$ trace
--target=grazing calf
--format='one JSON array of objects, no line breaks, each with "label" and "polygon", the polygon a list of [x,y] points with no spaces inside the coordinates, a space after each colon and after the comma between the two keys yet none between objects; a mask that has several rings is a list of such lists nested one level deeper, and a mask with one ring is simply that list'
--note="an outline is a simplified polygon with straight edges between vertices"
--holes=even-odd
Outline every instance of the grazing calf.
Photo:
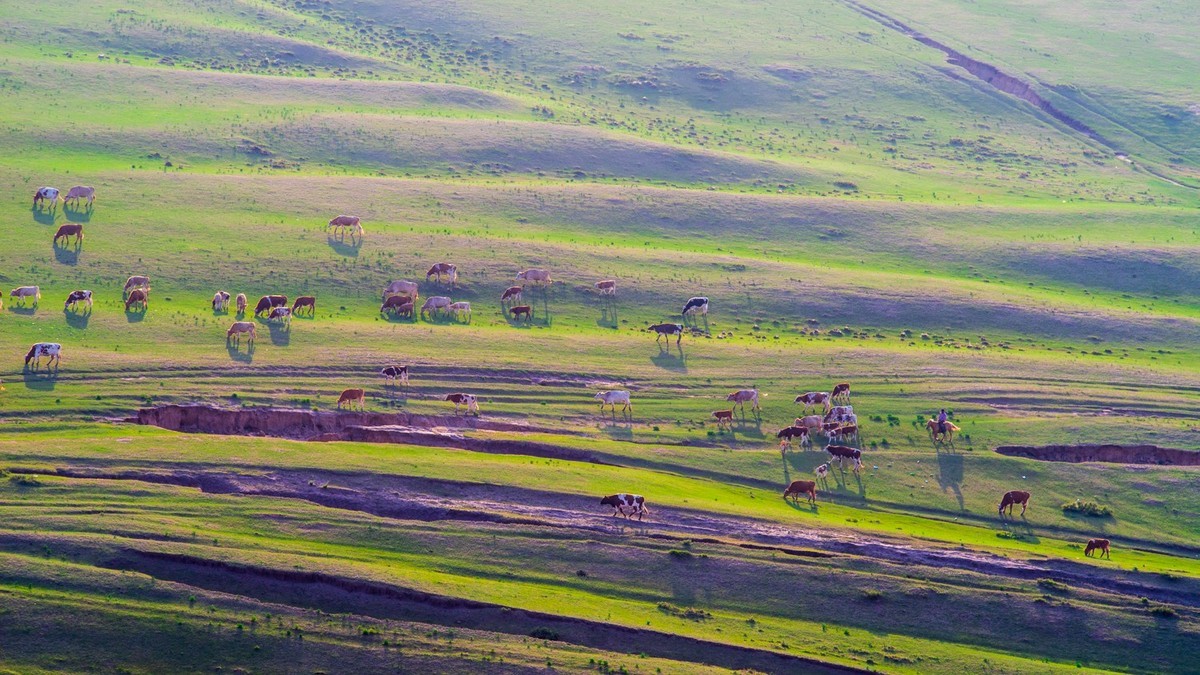
[{"label": "grazing calf", "polygon": [[783,497],[786,501],[790,496],[794,501],[798,503],[798,499],[801,494],[807,495],[807,500],[810,505],[815,505],[816,501],[816,482],[811,480],[797,480],[791,482],[784,491]]},{"label": "grazing calf", "polygon": [[844,381],[843,383],[839,383],[834,386],[831,393],[831,399],[834,401],[839,401],[849,403],[850,399],[850,384]]},{"label": "grazing calf", "polygon": [[88,206],[93,204],[95,196],[95,191],[94,187],[88,186],[73,186],[68,191],[63,200],[65,204],[74,201],[77,206],[80,199],[86,199]]},{"label": "grazing calf", "polygon": [[826,446],[825,450],[830,454],[830,463],[836,461],[841,469],[844,461],[850,461],[853,465],[853,473],[858,474],[861,469],[861,460],[862,450],[841,445],[831,445]]},{"label": "grazing calf", "polygon": [[501,304],[519,302],[522,300],[523,286],[511,286],[502,293],[501,300]]},{"label": "grazing calf", "polygon": [[79,246],[84,238],[83,225],[75,223],[66,223],[59,227],[53,239],[53,244],[57,245],[60,238],[63,239],[64,246],[70,237],[75,236],[75,245]]},{"label": "grazing calf", "polygon": [[267,295],[260,297],[253,315],[257,316],[278,307],[286,307],[288,300],[287,295]]},{"label": "grazing calf", "polygon": [[129,293],[125,303],[125,311],[130,312],[132,307],[137,304],[142,311],[148,310],[148,291],[139,288],[134,290]]},{"label": "grazing calf", "polygon": [[617,516],[618,512],[628,520],[633,515],[637,515],[640,522],[643,518],[643,515],[648,514],[648,509],[645,504],[645,499],[640,495],[624,493],[604,497],[600,500],[600,504],[614,507],[613,517]]},{"label": "grazing calf", "polygon": [[542,269],[531,268],[518,273],[515,278],[518,280],[531,282],[538,285],[547,284],[552,284],[551,276],[549,271]]},{"label": "grazing calf", "polygon": [[35,192],[33,199],[33,207],[35,208],[47,201],[51,207],[56,206],[61,192],[57,188],[51,187],[39,187]]},{"label": "grazing calf", "polygon": [[274,307],[271,311],[268,317],[268,321],[278,321],[290,326],[292,315],[291,310],[287,307]]},{"label": "grazing calf", "polygon": [[75,290],[70,293],[64,304],[64,311],[68,309],[75,309],[78,302],[86,302],[89,310],[93,307],[92,290]]},{"label": "grazing calf", "polygon": [[509,311],[514,321],[519,321],[523,315],[527,323],[532,321],[533,306],[525,305],[511,307]]},{"label": "grazing calf", "polygon": [[1085,556],[1091,557],[1093,551],[1099,551],[1099,557],[1108,557],[1111,561],[1110,548],[1110,541],[1107,539],[1096,538],[1088,540],[1085,552]]},{"label": "grazing calf", "polygon": [[315,296],[300,296],[295,300],[291,309],[292,315],[296,314],[301,310],[307,308],[309,316],[315,316]]},{"label": "grazing calf", "polygon": [[827,412],[830,410],[829,394],[824,392],[808,392],[798,396],[794,399],[796,404],[804,404],[804,412],[807,413],[812,408],[819,404],[823,405],[823,410]]},{"label": "grazing calf", "polygon": [[627,412],[632,413],[632,408],[629,391],[623,390],[612,390],[610,391],[603,391],[595,394],[594,399],[601,401],[600,409],[602,413],[604,408],[607,404],[612,407],[612,411],[615,417],[615,406],[620,402],[623,406],[623,414]]},{"label": "grazing calf", "polygon": [[254,323],[249,321],[239,321],[233,323],[227,331],[227,343],[236,336],[236,341],[239,345],[243,334],[248,335],[248,345],[253,345],[256,337],[256,327]]},{"label": "grazing calf", "polygon": [[682,310],[682,315],[687,316],[693,314],[707,315],[709,302],[707,297],[696,296],[689,299]]},{"label": "grazing calf", "polygon": [[651,325],[647,330],[652,331],[656,333],[656,344],[661,339],[665,337],[669,344],[669,337],[673,335],[677,337],[677,346],[680,345],[684,327],[680,324],[668,323]]},{"label": "grazing calf", "polygon": [[240,315],[245,313],[247,306],[248,299],[244,293],[239,293],[236,297],[236,305],[237,313]]},{"label": "grazing calf", "polygon": [[598,290],[600,295],[605,296],[616,296],[616,280],[602,280],[594,284],[595,288]]},{"label": "grazing calf", "polygon": [[479,409],[476,395],[464,393],[453,393],[445,395],[444,400],[455,403],[455,410],[456,414],[460,414],[460,408],[465,405],[468,414],[474,412],[478,417],[479,413]]},{"label": "grazing calf", "polygon": [[830,468],[830,463],[825,463],[818,466],[814,471],[814,473],[818,480],[824,481],[827,480]]},{"label": "grazing calf", "polygon": [[1009,491],[1003,495],[998,511],[1000,515],[1004,516],[1004,511],[1007,506],[1008,510],[1008,515],[1012,515],[1012,510],[1014,505],[1019,504],[1022,506],[1021,516],[1025,515],[1027,507],[1031,494],[1025,491]]},{"label": "grazing calf", "polygon": [[444,313],[449,311],[449,308],[452,303],[451,298],[444,296],[431,296],[424,302],[420,312],[423,319],[428,311],[432,318],[440,310]]},{"label": "grazing calf", "polygon": [[400,308],[406,304],[412,305],[412,298],[404,295],[393,295],[386,298],[380,308],[380,313],[390,313],[395,314]]},{"label": "grazing calf", "polygon": [[128,278],[124,286],[123,290],[126,294],[130,291],[137,288],[142,288],[149,291],[150,280],[148,276],[140,275],[135,275]]},{"label": "grazing calf", "polygon": [[413,318],[415,309],[414,303],[410,301],[402,304],[397,308],[395,312],[397,316],[405,317],[411,319]]},{"label": "grazing calf", "polygon": [[33,360],[35,369],[40,366],[40,361],[43,356],[48,357],[47,368],[52,361],[57,369],[61,358],[61,345],[58,343],[35,343],[26,354],[25,359],[25,366],[28,366],[30,361]]},{"label": "grazing calf", "polygon": [[745,389],[733,392],[727,395],[726,400],[734,403],[734,407],[740,406],[743,413],[745,412],[744,407],[747,401],[752,402],[752,411],[757,410],[761,410],[758,399],[760,393],[755,389]]},{"label": "grazing calf", "polygon": [[394,385],[397,381],[407,386],[409,382],[408,375],[408,365],[400,366],[391,365],[380,370],[380,375],[384,377],[386,382],[389,382]]},{"label": "grazing calf", "polygon": [[213,311],[227,311],[229,301],[231,296],[228,292],[222,291],[217,291],[214,295],[212,301],[212,307]]},{"label": "grazing calf", "polygon": [[337,403],[337,408],[341,409],[344,403],[348,403],[351,410],[353,410],[357,404],[359,410],[365,410],[365,390],[358,388],[344,390],[341,394]]},{"label": "grazing calf", "polygon": [[382,301],[386,300],[389,296],[400,295],[411,297],[414,301],[419,297],[418,288],[418,283],[405,280],[394,280],[385,287],[381,300]]},{"label": "grazing calf", "polygon": [[456,265],[449,263],[442,262],[432,265],[426,276],[427,283],[431,277],[435,276],[439,285],[442,281],[442,275],[446,274],[451,285],[455,286],[457,282],[457,269]]},{"label": "grazing calf", "polygon": [[712,411],[711,416],[717,420],[718,429],[725,427],[732,431],[733,409],[728,410]]},{"label": "grazing calf", "polygon": [[453,314],[456,320],[461,318],[465,313],[468,324],[471,320],[471,306],[469,302],[461,301],[452,303],[447,308],[449,312]]}]

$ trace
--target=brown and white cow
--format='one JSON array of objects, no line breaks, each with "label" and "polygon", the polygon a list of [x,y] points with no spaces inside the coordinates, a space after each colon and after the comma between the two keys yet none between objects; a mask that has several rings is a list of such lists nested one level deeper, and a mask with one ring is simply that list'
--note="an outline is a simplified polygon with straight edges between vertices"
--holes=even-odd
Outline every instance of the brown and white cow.
[{"label": "brown and white cow", "polygon": [[381,301],[386,300],[389,296],[400,295],[407,296],[415,300],[419,298],[418,283],[405,280],[393,280],[385,288],[382,295]]},{"label": "brown and white cow", "polygon": [[683,332],[683,325],[672,323],[663,323],[659,324],[651,325],[647,330],[651,331],[656,333],[656,343],[665,336],[669,344],[669,337],[673,335],[677,337],[677,346],[680,345]]},{"label": "brown and white cow", "polygon": [[827,435],[830,440],[835,440],[845,442],[852,439],[856,442],[858,437],[858,429],[857,425],[845,424],[837,427],[828,433]]},{"label": "brown and white cow", "polygon": [[89,311],[93,304],[93,295],[91,290],[75,290],[70,293],[64,304],[64,311],[70,309],[74,310],[79,302],[86,302]]},{"label": "brown and white cow", "polygon": [[515,278],[519,280],[531,282],[539,285],[552,283],[550,272],[546,270],[542,269],[531,268],[518,273]]},{"label": "brown and white cow", "polygon": [[830,406],[824,416],[824,421],[834,421],[848,415],[853,414],[853,407],[848,405],[844,406]]},{"label": "brown and white cow", "polygon": [[740,406],[743,412],[745,404],[748,401],[752,403],[752,410],[761,410],[759,403],[759,393],[757,389],[745,389],[733,392],[727,395],[726,400],[734,403],[734,407]]},{"label": "brown and white cow", "polygon": [[59,227],[53,239],[53,244],[57,245],[60,238],[62,239],[64,247],[71,236],[75,237],[75,243],[78,247],[84,238],[83,225],[75,223],[66,223]]},{"label": "brown and white cow", "polygon": [[65,204],[74,201],[78,205],[79,200],[84,199],[89,206],[93,204],[95,196],[95,191],[94,187],[88,186],[73,186],[68,191],[63,200]]},{"label": "brown and white cow", "polygon": [[479,409],[476,394],[461,393],[452,393],[445,396],[444,400],[455,403],[455,412],[459,415],[461,407],[465,406],[469,415],[473,411],[478,417],[479,413]]},{"label": "brown and white cow", "polygon": [[840,401],[848,404],[850,400],[850,383],[846,382],[835,384],[831,392],[831,399],[834,401]]},{"label": "brown and white cow", "polygon": [[514,321],[519,321],[523,317],[529,323],[532,319],[532,314],[533,310],[531,305],[522,305],[520,306],[514,306],[508,310],[510,313]]},{"label": "brown and white cow", "polygon": [[360,388],[353,388],[351,389],[345,389],[341,394],[337,403],[337,408],[340,410],[345,402],[352,411],[356,406],[361,410],[365,410],[365,391]]},{"label": "brown and white cow", "polygon": [[148,276],[142,275],[136,275],[128,277],[123,289],[123,293],[126,294],[133,289],[140,288],[147,290],[150,288],[150,280]]},{"label": "brown and white cow", "polygon": [[803,426],[790,426],[782,429],[777,433],[777,438],[781,439],[781,447],[785,447],[790,446],[791,442],[794,438],[800,438],[800,446],[805,446],[810,444],[808,428]]},{"label": "brown and white cow", "polygon": [[136,305],[143,311],[148,310],[148,291],[144,289],[139,288],[133,290],[129,293],[125,302],[125,311],[130,312],[132,307]]},{"label": "brown and white cow", "polygon": [[272,309],[268,317],[268,321],[276,321],[290,326],[292,315],[290,308],[284,306],[282,307],[276,307]]},{"label": "brown and white cow", "polygon": [[218,290],[214,295],[212,301],[212,308],[214,312],[220,311],[221,312],[227,311],[229,301],[231,296],[228,292]]},{"label": "brown and white cow", "polygon": [[248,344],[253,346],[256,336],[256,327],[254,323],[249,321],[239,321],[232,323],[227,332],[227,343],[232,339],[236,339],[236,343],[240,344],[242,334],[248,335]]},{"label": "brown and white cow", "polygon": [[828,411],[830,407],[829,394],[824,392],[808,392],[796,397],[795,403],[800,404],[804,404],[804,412],[807,413],[811,408],[815,408],[816,405],[821,404],[824,410]]},{"label": "brown and white cow", "polygon": [[600,295],[605,296],[616,296],[616,280],[602,280],[594,284],[595,288],[598,290]]},{"label": "brown and white cow", "polygon": [[336,232],[342,232],[350,230],[352,238],[355,234],[362,235],[364,231],[361,225],[361,220],[358,216],[339,215],[329,221],[327,225],[326,229],[332,228]]},{"label": "brown and white cow", "polygon": [[400,366],[392,365],[380,370],[380,375],[385,378],[385,381],[394,384],[398,381],[400,384],[408,385],[409,365]]},{"label": "brown and white cow", "polygon": [[797,480],[791,482],[784,491],[783,497],[786,501],[790,497],[798,503],[798,499],[801,494],[807,495],[807,500],[810,505],[815,505],[816,501],[816,482],[812,480]]},{"label": "brown and white cow", "polygon": [[51,187],[39,187],[35,192],[33,199],[33,207],[38,208],[39,204],[46,205],[45,202],[52,208],[56,207],[60,197],[60,192],[57,188]]},{"label": "brown and white cow", "polygon": [[240,293],[235,297],[237,314],[241,315],[245,313],[247,307],[248,299],[244,293]]},{"label": "brown and white cow", "polygon": [[383,302],[379,310],[381,314],[386,313],[395,314],[404,304],[412,304],[412,300],[409,296],[401,295],[393,295],[387,297]]},{"label": "brown and white cow", "polygon": [[49,368],[50,363],[54,363],[56,370],[60,363],[62,347],[60,343],[35,343],[27,353],[24,361],[26,368],[33,359],[35,369],[40,367],[40,362],[42,357],[48,357],[47,368]]},{"label": "brown and white cow", "polygon": [[1005,515],[1004,511],[1007,506],[1008,510],[1008,515],[1012,515],[1013,506],[1017,504],[1022,506],[1021,516],[1025,515],[1031,494],[1026,491],[1013,490],[1008,492],[1003,495],[998,511],[1001,516]]},{"label": "brown and white cow", "polygon": [[645,499],[640,495],[624,493],[604,497],[600,500],[600,504],[614,507],[613,517],[617,517],[618,512],[628,520],[633,515],[637,515],[640,522],[644,515],[649,513],[648,509],[645,504]]},{"label": "brown and white cow", "polygon": [[733,410],[728,410],[712,411],[711,416],[715,418],[719,429],[726,427],[732,430]]},{"label": "brown and white cow", "polygon": [[307,308],[310,316],[315,316],[315,304],[316,300],[315,296],[301,296],[296,298],[291,308],[292,315],[296,314],[301,310]]},{"label": "brown and white cow", "polygon": [[287,306],[288,299],[286,295],[263,295],[257,303],[254,313],[255,317],[275,308]]},{"label": "brown and white cow", "polygon": [[521,302],[523,293],[523,286],[511,286],[502,293],[501,300],[501,304]]},{"label": "brown and white cow", "polygon": [[431,266],[428,271],[426,277],[427,283],[431,277],[436,276],[437,283],[442,283],[442,274],[446,275],[451,286],[455,286],[457,282],[457,268],[455,264],[443,262],[439,262]]},{"label": "brown and white cow", "polygon": [[854,474],[858,474],[862,466],[861,461],[862,451],[858,449],[841,445],[831,445],[826,445],[825,449],[829,454],[832,462],[836,461],[841,469],[843,466],[843,461],[852,462]]}]

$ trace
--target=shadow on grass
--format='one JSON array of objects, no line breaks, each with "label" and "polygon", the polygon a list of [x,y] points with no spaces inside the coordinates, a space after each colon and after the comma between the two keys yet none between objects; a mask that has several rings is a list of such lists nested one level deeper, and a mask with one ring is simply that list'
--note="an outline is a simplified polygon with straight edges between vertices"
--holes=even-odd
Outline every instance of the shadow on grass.
[{"label": "shadow on grass", "polygon": [[290,327],[287,323],[283,323],[271,321],[266,322],[272,344],[276,346],[287,347],[290,343]]},{"label": "shadow on grass", "polygon": [[939,485],[943,491],[950,490],[955,495],[960,511],[965,510],[963,494],[960,487],[963,480],[964,468],[962,455],[943,453],[938,453]]},{"label": "shadow on grass", "polygon": [[8,311],[15,314],[25,316],[32,316],[36,313],[38,306],[36,305],[14,305],[10,304],[8,307]]},{"label": "shadow on grass", "polygon": [[41,224],[47,225],[51,225],[55,223],[57,212],[57,205],[47,208],[35,207],[31,209],[31,214],[35,221]]},{"label": "shadow on grass", "polygon": [[676,346],[677,353],[672,353],[669,347],[665,347],[660,344],[658,354],[650,359],[653,364],[664,369],[684,373],[688,372],[685,356],[681,346]]},{"label": "shadow on grass", "polygon": [[1000,517],[1000,523],[998,537],[1011,539],[1028,543],[1040,544],[1040,538],[1035,535],[1032,527],[1025,516],[1018,515],[1014,516],[1009,516],[1005,514]]},{"label": "shadow on grass", "polygon": [[77,265],[81,251],[82,244],[78,243],[73,245],[60,246],[56,243],[52,243],[52,249],[57,263],[72,266]]},{"label": "shadow on grass", "polygon": [[23,372],[23,380],[26,388],[39,391],[49,391],[55,388],[57,381],[58,370],[57,366],[52,368],[48,367],[41,369],[25,365]]},{"label": "shadow on grass", "polygon": [[600,430],[614,440],[632,441],[633,437],[632,422],[631,420],[627,423],[623,424],[615,422],[606,423]]},{"label": "shadow on grass", "polygon": [[82,209],[78,205],[74,206],[63,205],[63,211],[64,217],[71,222],[84,223],[89,222],[94,209],[94,204],[85,204]]},{"label": "shadow on grass", "polygon": [[362,244],[362,239],[355,240],[353,236],[347,241],[344,237],[335,237],[329,234],[327,237],[327,243],[334,252],[344,257],[357,258]]},{"label": "shadow on grass", "polygon": [[615,304],[609,299],[604,299],[600,309],[600,315],[596,322],[598,326],[607,328],[616,329],[619,327],[619,316]]},{"label": "shadow on grass", "polygon": [[245,352],[241,352],[241,346],[239,341],[227,339],[227,351],[231,360],[243,363],[251,363],[253,359],[254,349],[253,343],[248,343]]},{"label": "shadow on grass", "polygon": [[143,321],[146,315],[147,309],[144,305],[141,309],[129,309],[125,310],[125,315],[128,323],[139,323]]},{"label": "shadow on grass", "polygon": [[63,311],[65,322],[72,328],[83,330],[87,329],[92,312],[89,308],[83,311],[73,311],[65,308]]}]

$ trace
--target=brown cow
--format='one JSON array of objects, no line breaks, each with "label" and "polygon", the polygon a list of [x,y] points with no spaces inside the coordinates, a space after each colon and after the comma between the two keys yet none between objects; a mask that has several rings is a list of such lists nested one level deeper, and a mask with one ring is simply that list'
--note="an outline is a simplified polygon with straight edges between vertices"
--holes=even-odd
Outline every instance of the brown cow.
[{"label": "brown cow", "polygon": [[361,236],[364,231],[361,225],[361,220],[358,216],[339,215],[328,222],[326,229],[333,228],[335,232],[339,232],[343,234],[346,229],[350,230],[352,239],[355,234]]},{"label": "brown cow", "polygon": [[300,296],[295,300],[291,310],[292,314],[296,314],[299,309],[308,308],[310,317],[311,316],[315,315],[315,296]]},{"label": "brown cow", "polygon": [[233,322],[227,332],[227,343],[236,335],[236,341],[240,344],[242,334],[248,335],[248,344],[253,345],[256,335],[256,328],[254,322],[244,321]]},{"label": "brown cow", "polygon": [[723,427],[727,427],[732,431],[733,409],[728,410],[714,411],[710,415],[716,419],[719,429]]},{"label": "brown cow", "polygon": [[514,320],[519,321],[523,315],[527,323],[532,320],[532,307],[528,305],[524,305],[520,306],[516,306],[509,309],[510,312]]},{"label": "brown cow", "polygon": [[598,289],[600,295],[605,296],[616,296],[616,280],[602,280],[594,284],[595,288]]},{"label": "brown cow", "polygon": [[286,307],[288,299],[286,295],[266,295],[261,297],[256,306],[254,315],[257,316],[274,308],[279,307]]},{"label": "brown cow", "polygon": [[777,438],[782,440],[781,446],[789,446],[793,438],[800,438],[801,446],[809,444],[809,431],[807,427],[799,426],[790,426],[782,429],[777,433]]},{"label": "brown cow", "polygon": [[522,300],[523,286],[511,286],[502,293],[501,300],[502,304],[509,302],[519,302]]},{"label": "brown cow", "polygon": [[345,389],[341,394],[337,403],[337,408],[341,410],[343,403],[348,403],[351,410],[357,405],[360,410],[365,410],[365,390],[357,388]]},{"label": "brown cow", "polygon": [[750,389],[738,390],[727,395],[726,400],[734,403],[734,406],[740,406],[743,413],[745,412],[744,406],[747,401],[752,402],[752,410],[761,410],[759,403],[759,393],[757,389]]},{"label": "brown cow", "polygon": [[53,239],[53,244],[57,246],[59,238],[63,239],[64,246],[68,239],[73,236],[75,237],[75,243],[78,247],[84,238],[83,225],[74,223],[66,223],[59,227]]},{"label": "brown cow", "polygon": [[1085,552],[1085,556],[1091,557],[1093,551],[1099,550],[1099,557],[1103,557],[1107,556],[1111,561],[1110,548],[1110,541],[1107,539],[1097,538],[1088,540]]},{"label": "brown cow", "polygon": [[455,264],[442,262],[433,265],[428,271],[426,277],[428,283],[430,277],[436,277],[438,283],[442,283],[442,275],[446,274],[451,286],[455,286],[457,282],[457,268]]},{"label": "brown cow", "polygon": [[786,501],[790,495],[798,504],[798,497],[802,494],[807,495],[807,500],[809,504],[815,506],[816,500],[816,482],[812,480],[795,480],[784,490],[783,497]]},{"label": "brown cow", "polygon": [[1004,514],[1004,509],[1008,507],[1008,515],[1012,514],[1013,505],[1020,504],[1022,507],[1021,516],[1025,515],[1027,507],[1031,494],[1025,491],[1009,491],[1003,495],[998,511],[1002,517]]},{"label": "brown cow", "polygon": [[412,297],[401,295],[394,295],[386,298],[380,308],[380,313],[388,313],[395,314],[404,304],[412,304]]},{"label": "brown cow", "polygon": [[240,315],[244,314],[247,306],[248,299],[244,293],[239,293],[236,297],[236,303],[237,313]]},{"label": "brown cow", "polygon": [[131,291],[125,303],[125,308],[126,312],[130,312],[132,305],[140,305],[140,309],[144,311],[148,308],[148,293],[146,290],[138,288]]},{"label": "brown cow", "polygon": [[412,319],[414,316],[415,306],[413,302],[409,302],[400,305],[396,310],[396,315]]},{"label": "brown cow", "polygon": [[844,381],[843,383],[839,383],[834,386],[831,393],[831,399],[835,401],[840,401],[848,404],[850,400],[850,384]]},{"label": "brown cow", "polygon": [[843,461],[850,461],[853,465],[853,473],[858,474],[862,467],[861,460],[862,451],[858,449],[841,445],[827,445],[825,449],[830,455],[831,463],[836,460],[841,469],[843,466]]}]

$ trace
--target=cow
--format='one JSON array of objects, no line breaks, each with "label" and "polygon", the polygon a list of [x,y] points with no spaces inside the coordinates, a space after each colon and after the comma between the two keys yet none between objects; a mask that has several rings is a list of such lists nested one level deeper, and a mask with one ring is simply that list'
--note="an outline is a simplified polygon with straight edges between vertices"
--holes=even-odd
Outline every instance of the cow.
[{"label": "cow", "polygon": [[352,411],[356,406],[361,410],[365,410],[365,391],[360,388],[352,388],[350,389],[345,389],[341,394],[337,402],[337,408],[340,410],[345,402]]},{"label": "cow", "polygon": [[240,344],[242,334],[248,335],[248,344],[253,346],[256,336],[256,327],[254,323],[249,321],[238,321],[233,323],[227,331],[227,343],[236,335],[236,341]]},{"label": "cow", "polygon": [[602,280],[594,284],[594,286],[599,292],[601,296],[616,296],[616,280]]},{"label": "cow", "polygon": [[761,410],[758,399],[760,393],[755,389],[745,389],[733,392],[727,395],[726,400],[734,403],[734,407],[740,406],[744,415],[744,407],[746,401],[752,402],[752,410]]},{"label": "cow", "polygon": [[[644,498],[640,495],[623,493],[604,497],[600,500],[600,504],[614,507],[613,517],[617,516],[618,512],[628,520],[633,515],[637,514],[639,522],[643,519],[643,515],[650,513],[646,507]],[[628,514],[625,509],[629,509]]]},{"label": "cow", "polygon": [[80,246],[84,236],[82,224],[72,223],[66,223],[59,227],[53,239],[53,245],[57,245],[60,238],[62,239],[65,246],[70,237],[74,236],[76,246]]},{"label": "cow", "polygon": [[227,311],[229,301],[231,296],[228,292],[218,290],[214,295],[212,299],[212,308],[214,312],[218,311],[222,312]]},{"label": "cow", "polygon": [[453,314],[456,320],[461,318],[461,316],[465,313],[468,324],[471,320],[471,306],[469,302],[461,301],[459,302],[455,302],[450,304],[447,310]]},{"label": "cow", "polygon": [[623,390],[612,390],[599,392],[595,394],[594,399],[601,401],[600,409],[602,413],[606,405],[611,406],[614,417],[615,415],[615,407],[618,402],[623,405],[623,414],[627,412],[632,415],[632,406],[629,391]]},{"label": "cow", "polygon": [[132,307],[136,305],[143,311],[148,310],[148,291],[144,289],[139,288],[133,290],[129,293],[125,302],[125,311],[130,313]]},{"label": "cow", "polygon": [[26,368],[33,359],[35,369],[39,367],[42,356],[48,357],[47,366],[48,369],[52,361],[56,369],[60,363],[62,349],[60,343],[35,343],[26,354],[25,359],[25,364]]},{"label": "cow", "polygon": [[75,308],[79,302],[86,302],[89,312],[93,304],[92,290],[75,290],[69,294],[64,304],[64,311]]},{"label": "cow", "polygon": [[51,187],[39,187],[35,192],[33,199],[33,208],[38,208],[40,204],[45,206],[44,202],[48,202],[51,208],[56,206],[60,196],[60,192],[57,188]]},{"label": "cow", "polygon": [[258,316],[275,308],[280,307],[286,307],[288,299],[286,295],[263,295],[257,303],[255,308],[254,315]]},{"label": "cow", "polygon": [[814,471],[816,478],[821,481],[826,481],[829,473],[830,467],[830,463],[825,463],[818,466]]},{"label": "cow", "polygon": [[382,295],[381,302],[394,295],[402,295],[410,297],[414,301],[419,298],[418,287],[418,283],[405,280],[393,280],[385,288]]},{"label": "cow", "polygon": [[407,318],[412,319],[414,314],[415,308],[414,303],[410,301],[402,304],[395,310],[395,315]]},{"label": "cow", "polygon": [[73,186],[68,191],[63,200],[64,204],[73,201],[78,205],[79,200],[85,199],[90,207],[94,203],[95,191],[94,187],[88,186]]},{"label": "cow", "polygon": [[807,495],[807,502],[811,505],[816,505],[816,482],[812,480],[797,480],[791,482],[784,491],[783,497],[786,501],[790,497],[797,503],[800,495],[803,494]]},{"label": "cow", "polygon": [[380,308],[380,313],[390,313],[395,314],[404,304],[412,304],[412,298],[404,295],[393,295],[386,298]]},{"label": "cow", "polygon": [[316,300],[315,296],[301,296],[296,298],[291,308],[291,312],[294,316],[298,311],[307,308],[308,310],[309,316],[315,316],[315,304]]},{"label": "cow", "polygon": [[514,321],[519,321],[523,315],[527,323],[532,321],[532,306],[526,305],[511,307],[509,311]]},{"label": "cow", "polygon": [[1012,515],[1012,510],[1014,505],[1019,504],[1022,506],[1021,516],[1025,515],[1027,507],[1031,494],[1025,491],[1018,491],[1014,490],[1005,493],[1002,498],[998,511],[1002,517],[1004,514],[1004,509],[1008,507],[1008,515]]},{"label": "cow", "polygon": [[680,345],[683,332],[683,328],[682,324],[668,323],[651,325],[647,330],[652,331],[656,333],[656,343],[665,336],[669,344],[669,337],[673,335],[677,337],[677,346]]},{"label": "cow", "polygon": [[459,415],[461,407],[465,405],[468,414],[474,412],[478,417],[479,413],[479,409],[476,395],[465,393],[453,393],[445,395],[444,400],[455,403],[455,413]]},{"label": "cow", "polygon": [[781,429],[777,434],[777,438],[781,439],[781,447],[786,447],[790,445],[793,438],[799,438],[801,446],[809,445],[809,431],[807,427],[799,426],[791,426]]},{"label": "cow", "polygon": [[732,409],[728,410],[712,411],[711,416],[715,418],[719,429],[723,427],[728,427],[732,432],[733,411]]},{"label": "cow", "polygon": [[850,384],[846,382],[835,384],[831,392],[831,400],[836,401],[840,401],[848,404],[850,400]]},{"label": "cow", "polygon": [[150,280],[148,276],[140,275],[129,276],[123,288],[123,294],[126,295],[132,290],[138,288],[149,290],[150,284]]},{"label": "cow", "polygon": [[501,300],[501,304],[519,302],[522,300],[523,286],[511,286],[502,293]]},{"label": "cow", "polygon": [[830,457],[830,464],[834,461],[838,462],[839,468],[843,468],[843,461],[853,462],[853,473],[858,474],[861,468],[861,462],[862,450],[841,445],[834,445],[830,444],[825,447],[825,451],[829,453]]},{"label": "cow", "polygon": [[831,406],[824,415],[824,421],[832,421],[842,416],[848,415],[853,413],[853,406]]},{"label": "cow", "polygon": [[428,311],[432,318],[439,309],[444,312],[448,311],[452,302],[450,298],[445,296],[431,296],[424,302],[420,312],[421,316],[424,317]]},{"label": "cow", "polygon": [[431,277],[435,276],[439,285],[442,281],[442,275],[446,274],[451,286],[456,286],[457,280],[457,269],[456,265],[449,263],[441,262],[433,265],[428,271],[426,277],[427,283]]},{"label": "cow", "polygon": [[238,315],[243,315],[246,310],[248,299],[244,293],[239,293],[236,297],[236,307]]},{"label": "cow", "polygon": [[361,225],[361,220],[358,216],[339,215],[329,221],[326,228],[327,230],[332,227],[335,232],[343,232],[347,229],[350,230],[352,238],[356,234],[361,236],[364,231]]},{"label": "cow", "polygon": [[291,310],[285,306],[283,307],[276,307],[272,309],[268,317],[268,321],[278,321],[285,324],[290,325],[292,314]]},{"label": "cow", "polygon": [[409,382],[408,375],[408,365],[401,366],[391,365],[380,370],[380,374],[387,381],[394,385],[398,380],[401,384],[408,385]]},{"label": "cow", "polygon": [[552,283],[550,272],[546,270],[531,268],[518,273],[515,278],[518,280],[531,282],[539,285]]},{"label": "cow", "polygon": [[1091,557],[1093,551],[1099,551],[1099,557],[1108,557],[1111,561],[1110,548],[1110,542],[1108,539],[1097,538],[1088,540],[1085,551],[1085,556]]},{"label": "cow", "polygon": [[804,394],[800,395],[795,398],[795,403],[799,404],[803,403],[805,413],[818,404],[822,404],[824,412],[828,412],[831,407],[829,400],[829,394],[822,392],[809,392]]},{"label": "cow", "polygon": [[794,425],[807,427],[811,433],[822,429],[822,420],[821,416],[815,415],[808,415],[810,416],[799,417],[795,419]]},{"label": "cow", "polygon": [[848,424],[844,424],[832,430],[828,435],[829,440],[835,440],[844,441],[848,439],[853,439],[857,442],[858,433],[858,429],[857,425]]},{"label": "cow", "polygon": [[686,316],[697,313],[701,315],[707,315],[708,311],[708,297],[697,296],[689,299],[682,310],[682,315]]},{"label": "cow", "polygon": [[15,298],[24,306],[27,298],[33,298],[33,306],[38,306],[40,299],[40,288],[37,286],[24,286],[15,288],[10,291],[10,297]]}]

